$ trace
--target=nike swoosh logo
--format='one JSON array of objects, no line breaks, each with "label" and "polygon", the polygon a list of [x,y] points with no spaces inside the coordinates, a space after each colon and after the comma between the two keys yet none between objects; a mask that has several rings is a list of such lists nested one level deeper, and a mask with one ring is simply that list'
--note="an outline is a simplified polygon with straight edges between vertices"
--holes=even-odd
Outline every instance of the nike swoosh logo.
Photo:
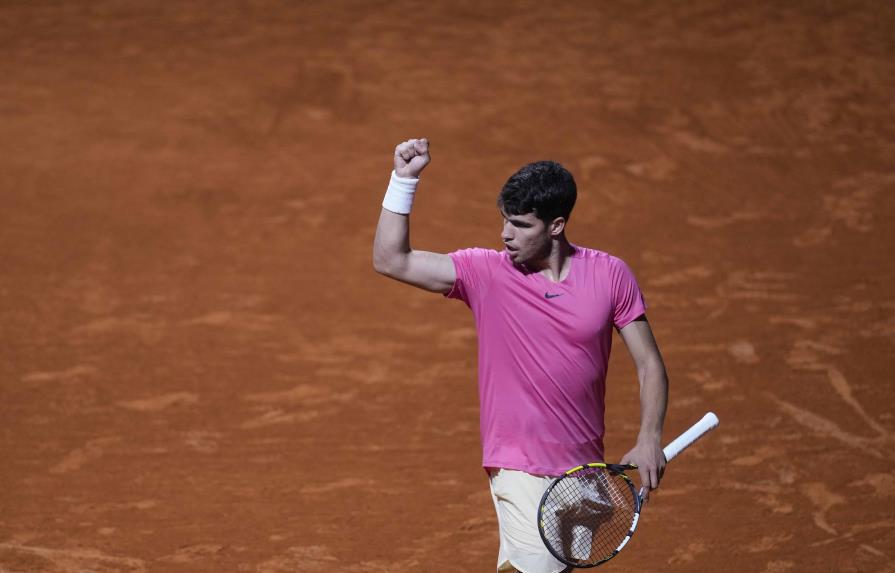
[{"label": "nike swoosh logo", "polygon": [[552,294],[548,292],[549,293],[545,293],[544,296],[546,299],[550,299],[562,296],[563,293],[556,294]]}]

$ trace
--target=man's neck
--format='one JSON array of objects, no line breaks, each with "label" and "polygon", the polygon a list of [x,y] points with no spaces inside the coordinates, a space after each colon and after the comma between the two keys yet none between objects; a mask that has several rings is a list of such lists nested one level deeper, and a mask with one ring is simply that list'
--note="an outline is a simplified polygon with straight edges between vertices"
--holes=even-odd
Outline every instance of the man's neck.
[{"label": "man's neck", "polygon": [[567,277],[571,266],[571,256],[574,252],[574,248],[563,235],[562,237],[553,241],[550,253],[543,259],[527,266],[533,271],[538,272],[553,282],[560,282]]}]

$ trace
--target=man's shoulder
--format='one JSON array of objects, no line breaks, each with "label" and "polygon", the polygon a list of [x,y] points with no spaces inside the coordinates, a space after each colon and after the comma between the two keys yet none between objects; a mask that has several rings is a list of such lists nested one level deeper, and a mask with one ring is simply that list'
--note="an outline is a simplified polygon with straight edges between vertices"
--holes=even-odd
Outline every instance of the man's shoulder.
[{"label": "man's shoulder", "polygon": [[577,245],[574,245],[576,251],[574,256],[583,260],[589,266],[593,268],[608,271],[613,271],[619,269],[629,269],[628,264],[621,258],[605,251]]},{"label": "man's shoulder", "polygon": [[502,251],[498,251],[494,249],[472,246],[474,247],[469,247],[458,249],[451,253],[463,253],[484,256],[493,256],[500,255]]},{"label": "man's shoulder", "polygon": [[589,262],[606,264],[621,259],[605,251],[579,245],[573,245],[575,249],[574,257],[583,259]]},{"label": "man's shoulder", "polygon": [[498,263],[505,259],[506,255],[505,251],[498,251],[493,249],[478,247],[470,247],[453,251],[448,254],[453,258],[474,259],[489,263]]}]

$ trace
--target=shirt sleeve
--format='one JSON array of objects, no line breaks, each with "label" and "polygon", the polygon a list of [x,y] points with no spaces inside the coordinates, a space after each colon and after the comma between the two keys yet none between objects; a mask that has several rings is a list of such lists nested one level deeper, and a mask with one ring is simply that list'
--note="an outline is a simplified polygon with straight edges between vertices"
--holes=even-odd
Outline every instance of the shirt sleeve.
[{"label": "shirt sleeve", "polygon": [[621,329],[640,316],[644,314],[647,306],[641,291],[629,266],[620,259],[613,257],[610,267],[610,280],[612,292],[613,308],[613,324],[615,328]]},{"label": "shirt sleeve", "polygon": [[493,250],[480,248],[469,248],[449,253],[455,268],[456,279],[452,288],[444,297],[461,300],[473,308],[484,295],[494,275],[494,270],[501,260],[498,252]]}]

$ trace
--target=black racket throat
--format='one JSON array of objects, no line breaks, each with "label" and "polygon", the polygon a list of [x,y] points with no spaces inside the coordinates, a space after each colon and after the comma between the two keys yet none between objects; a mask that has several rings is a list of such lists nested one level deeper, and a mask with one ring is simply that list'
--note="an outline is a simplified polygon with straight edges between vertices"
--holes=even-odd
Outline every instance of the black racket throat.
[{"label": "black racket throat", "polygon": [[622,473],[629,470],[636,470],[637,466],[633,464],[621,464],[592,463],[588,464],[584,464],[584,467],[605,467],[609,471],[613,473]]}]

